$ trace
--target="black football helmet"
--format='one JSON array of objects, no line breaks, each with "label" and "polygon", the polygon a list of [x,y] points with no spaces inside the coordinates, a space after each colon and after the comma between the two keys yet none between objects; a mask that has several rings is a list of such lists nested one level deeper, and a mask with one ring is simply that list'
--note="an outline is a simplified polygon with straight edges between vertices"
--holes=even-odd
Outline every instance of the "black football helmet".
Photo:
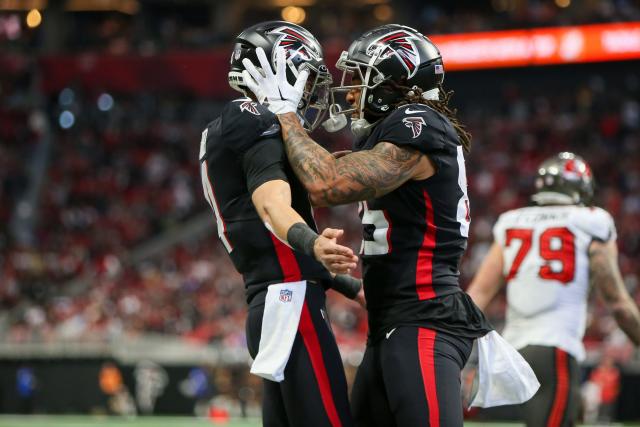
[{"label": "black football helmet", "polygon": [[[359,113],[359,120],[352,121],[352,130],[357,135],[362,133],[367,134],[372,123],[391,112],[395,104],[403,99],[411,89],[421,89],[424,99],[438,99],[438,87],[444,80],[444,69],[441,55],[437,47],[425,36],[413,28],[395,24],[390,24],[378,27],[365,33],[353,42],[347,51],[343,51],[335,67],[342,71],[341,85],[331,89],[332,103],[330,109],[331,115]],[[336,100],[336,93],[344,93],[356,89],[361,90],[359,107],[342,110]],[[357,78],[359,82],[352,81]]]},{"label": "black football helmet", "polygon": [[277,48],[282,47],[286,50],[287,68],[287,78],[290,84],[294,84],[300,72],[304,69],[309,69],[310,75],[304,93],[297,111],[302,118],[305,129],[310,131],[316,128],[322,121],[329,105],[329,87],[332,82],[332,78],[323,59],[322,49],[316,38],[307,30],[300,26],[285,21],[270,21],[260,23],[246,29],[236,37],[230,61],[230,70],[228,74],[229,86],[247,96],[251,93],[245,84],[242,74],[244,67],[241,60],[248,58],[254,64],[259,64],[255,50],[259,47],[264,49],[266,55],[270,60],[273,71],[275,72],[275,54]]},{"label": "black football helmet", "polygon": [[531,198],[537,205],[565,205],[569,204],[582,205],[590,205],[594,194],[594,183],[590,167],[581,157],[569,152],[562,152],[544,161],[540,166],[535,181],[536,192]]}]

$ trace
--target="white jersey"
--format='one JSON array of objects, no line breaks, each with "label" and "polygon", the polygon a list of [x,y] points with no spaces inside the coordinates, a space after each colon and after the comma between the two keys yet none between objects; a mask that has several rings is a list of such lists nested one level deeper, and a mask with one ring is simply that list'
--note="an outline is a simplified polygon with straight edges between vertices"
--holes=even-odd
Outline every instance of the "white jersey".
[{"label": "white jersey", "polygon": [[604,209],[576,206],[537,206],[512,210],[501,215],[494,227],[494,239],[502,246],[503,256],[504,276],[507,282],[507,312],[505,329],[502,336],[518,350],[528,345],[554,346],[563,349],[580,361],[584,359],[585,353],[582,341],[586,325],[589,284],[589,267],[588,248],[593,240],[608,242],[616,239],[616,229],[612,218]]}]

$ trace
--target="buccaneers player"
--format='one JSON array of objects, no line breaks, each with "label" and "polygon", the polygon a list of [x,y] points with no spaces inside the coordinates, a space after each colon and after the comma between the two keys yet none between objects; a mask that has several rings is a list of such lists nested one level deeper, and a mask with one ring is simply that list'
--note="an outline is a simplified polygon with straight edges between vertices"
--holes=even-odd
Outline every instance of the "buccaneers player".
[{"label": "buccaneers player", "polygon": [[590,205],[594,190],[591,170],[583,159],[571,153],[564,152],[551,157],[540,165],[536,182],[536,193],[531,197],[536,206],[519,208],[502,214],[493,229],[494,242],[469,288],[468,292],[479,307],[484,309],[502,286],[507,285],[507,306],[506,325],[502,335],[527,359],[541,383],[541,387],[535,396],[523,405],[524,417],[528,426],[570,426],[576,423],[580,398],[580,369],[578,363],[586,357],[582,340],[586,325],[589,288],[596,287],[612,311],[618,324],[635,345],[640,345],[640,314],[625,288],[617,264],[616,230],[612,217],[604,210]]}]

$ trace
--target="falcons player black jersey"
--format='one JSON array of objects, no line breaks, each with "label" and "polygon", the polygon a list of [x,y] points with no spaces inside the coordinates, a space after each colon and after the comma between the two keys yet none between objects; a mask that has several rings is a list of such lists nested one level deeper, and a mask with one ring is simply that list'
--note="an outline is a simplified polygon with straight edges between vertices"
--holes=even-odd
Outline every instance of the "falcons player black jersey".
[{"label": "falcons player black jersey", "polygon": [[331,278],[322,265],[314,259],[291,249],[266,228],[252,203],[251,194],[259,185],[272,180],[283,180],[288,182],[291,188],[292,206],[312,229],[316,229],[308,196],[286,161],[284,148],[277,119],[267,108],[247,98],[232,101],[226,105],[220,117],[209,124],[202,134],[200,153],[201,175],[205,197],[213,209],[217,223],[218,235],[237,269],[243,276],[249,302],[259,291],[267,289],[268,284],[302,280],[315,280],[324,284]]},{"label": "falcons player black jersey", "polygon": [[[411,104],[397,109],[379,123],[367,139],[356,143],[355,150],[371,149],[380,142],[388,142],[403,147],[413,148],[428,156],[436,168],[436,174],[425,180],[411,180],[384,196],[360,203],[360,213],[363,225],[363,241],[361,251],[363,262],[364,286],[369,314],[370,332],[373,338],[392,327],[402,324],[418,324],[463,333],[471,328],[471,336],[478,336],[473,330],[478,329],[468,322],[477,323],[484,317],[460,289],[458,281],[460,260],[466,248],[470,219],[470,215],[463,150],[454,127],[446,117],[425,105]],[[455,298],[443,298],[454,293]]]}]

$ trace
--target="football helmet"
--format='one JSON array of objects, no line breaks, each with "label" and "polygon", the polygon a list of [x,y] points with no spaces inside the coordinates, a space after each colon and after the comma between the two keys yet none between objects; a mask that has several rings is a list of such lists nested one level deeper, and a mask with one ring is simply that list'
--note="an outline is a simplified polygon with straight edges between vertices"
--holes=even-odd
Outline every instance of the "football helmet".
[{"label": "football helmet", "polygon": [[314,130],[322,121],[329,106],[329,87],[332,82],[332,78],[324,61],[321,46],[315,37],[307,30],[300,26],[285,21],[270,21],[260,23],[246,29],[236,37],[230,60],[230,70],[228,74],[228,82],[231,87],[247,96],[250,92],[245,83],[242,74],[244,67],[241,61],[246,57],[255,64],[259,63],[256,53],[258,47],[263,48],[275,73],[275,59],[276,49],[281,47],[285,49],[287,64],[287,78],[290,84],[294,84],[299,73],[305,68],[310,71],[310,76],[307,82],[303,96],[298,107],[298,112],[303,122],[303,126],[309,131]]},{"label": "football helmet", "polygon": [[594,193],[594,183],[590,167],[581,157],[569,152],[562,152],[544,161],[540,166],[535,181],[536,192],[531,198],[537,205],[565,205],[569,204],[582,205],[587,205],[591,203]]},{"label": "football helmet", "polygon": [[[391,24],[378,27],[365,33],[353,42],[347,51],[343,51],[335,66],[343,72],[340,85],[331,89],[331,100],[330,113],[332,118],[340,114],[357,114],[359,118],[352,120],[351,129],[357,137],[368,135],[375,122],[392,111],[395,104],[402,100],[411,90],[420,89],[424,99],[438,100],[438,87],[444,80],[444,69],[441,55],[437,47],[425,36],[413,28],[396,24]],[[348,92],[352,90],[360,90],[360,102],[358,106],[342,110],[336,99],[336,94]]]}]

